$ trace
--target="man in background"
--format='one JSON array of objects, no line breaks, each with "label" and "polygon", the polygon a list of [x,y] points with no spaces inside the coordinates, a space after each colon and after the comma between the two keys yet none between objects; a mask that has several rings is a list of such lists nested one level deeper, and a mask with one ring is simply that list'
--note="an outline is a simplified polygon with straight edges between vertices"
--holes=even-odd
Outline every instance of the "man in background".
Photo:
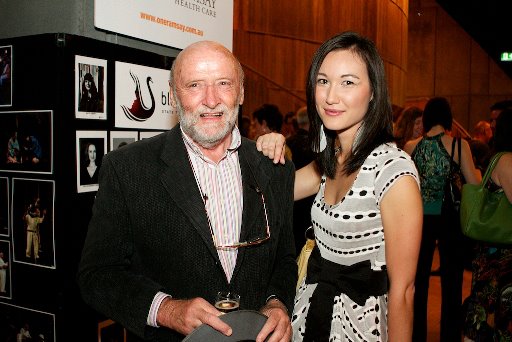
[{"label": "man in background", "polygon": [[[297,170],[310,163],[314,160],[314,154],[312,151],[308,136],[309,132],[309,120],[306,106],[297,109],[296,118],[298,128],[295,134],[286,139],[286,144],[290,150],[292,160]],[[294,202],[294,207],[293,222],[296,253],[299,254],[306,241],[306,229],[311,226],[311,208],[315,195]]]},{"label": "man in background", "polygon": [[491,128],[491,124],[487,121],[482,121],[478,122],[475,126],[473,135],[472,139],[469,143],[476,168],[483,174],[487,168],[491,152],[489,144],[493,136],[493,132]]}]

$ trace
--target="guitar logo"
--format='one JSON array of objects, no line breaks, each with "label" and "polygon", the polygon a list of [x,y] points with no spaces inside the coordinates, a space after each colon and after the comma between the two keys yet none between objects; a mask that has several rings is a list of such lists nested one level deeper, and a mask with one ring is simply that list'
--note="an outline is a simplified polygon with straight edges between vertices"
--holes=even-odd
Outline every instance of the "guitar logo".
[{"label": "guitar logo", "polygon": [[155,110],[155,101],[153,93],[149,82],[153,83],[152,78],[149,76],[147,77],[146,82],[149,92],[151,99],[151,105],[149,108],[144,102],[141,92],[141,86],[137,75],[133,74],[130,69],[130,75],[135,85],[135,99],[129,109],[126,105],[121,105],[121,106],[127,118],[131,120],[141,122],[145,121],[152,116]]}]

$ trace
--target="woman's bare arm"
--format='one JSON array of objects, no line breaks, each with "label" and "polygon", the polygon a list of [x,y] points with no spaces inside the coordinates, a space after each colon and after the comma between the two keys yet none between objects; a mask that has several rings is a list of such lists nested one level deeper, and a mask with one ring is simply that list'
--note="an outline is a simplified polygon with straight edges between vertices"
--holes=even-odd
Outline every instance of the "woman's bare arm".
[{"label": "woman's bare arm", "polygon": [[480,171],[475,167],[471,151],[469,144],[465,139],[461,139],[461,148],[460,165],[462,173],[467,183],[472,184],[479,184],[482,177]]},{"label": "woman's bare arm", "polygon": [[413,177],[406,176],[397,180],[384,196],[381,202],[381,213],[386,244],[386,261],[390,287],[388,295],[388,332],[390,341],[412,341],[412,336],[414,297],[414,285],[422,232],[422,222],[423,218],[422,201],[419,188]]},{"label": "woman's bare arm", "polygon": [[512,153],[507,153],[501,157],[491,175],[493,182],[497,185],[503,188],[505,194],[510,203],[512,203]]}]

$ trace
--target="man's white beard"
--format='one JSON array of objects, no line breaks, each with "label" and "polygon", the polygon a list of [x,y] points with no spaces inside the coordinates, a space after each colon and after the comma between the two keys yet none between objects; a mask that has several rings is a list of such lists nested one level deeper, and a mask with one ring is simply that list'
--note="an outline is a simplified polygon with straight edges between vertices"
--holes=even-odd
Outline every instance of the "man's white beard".
[{"label": "man's white beard", "polygon": [[[224,105],[218,105],[214,110],[204,107],[192,113],[186,113],[180,101],[176,96],[176,109],[178,113],[182,129],[192,140],[202,147],[208,149],[215,147],[232,131],[237,119],[239,108],[238,103],[231,111]],[[227,119],[222,122],[218,122],[211,125],[198,128],[197,123],[204,112],[212,112],[210,111],[222,112],[222,115]],[[217,131],[213,134],[208,132],[213,129]],[[222,124],[222,128],[218,126]]]}]

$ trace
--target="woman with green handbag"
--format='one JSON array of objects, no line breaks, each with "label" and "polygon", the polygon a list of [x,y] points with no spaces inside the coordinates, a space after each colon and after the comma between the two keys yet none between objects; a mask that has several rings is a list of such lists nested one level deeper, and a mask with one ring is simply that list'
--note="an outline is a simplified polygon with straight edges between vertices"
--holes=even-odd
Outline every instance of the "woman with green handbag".
[{"label": "woman with green handbag", "polygon": [[[465,301],[465,314],[464,331],[465,341],[512,341],[512,245],[494,245],[483,242],[478,244],[478,251],[473,262],[473,274],[471,295]],[[497,119],[494,139],[494,153],[505,152],[499,159],[491,174],[489,188],[497,190],[502,189],[508,201],[512,204],[512,109],[507,109],[502,112]],[[512,223],[512,217],[507,221]]]}]

